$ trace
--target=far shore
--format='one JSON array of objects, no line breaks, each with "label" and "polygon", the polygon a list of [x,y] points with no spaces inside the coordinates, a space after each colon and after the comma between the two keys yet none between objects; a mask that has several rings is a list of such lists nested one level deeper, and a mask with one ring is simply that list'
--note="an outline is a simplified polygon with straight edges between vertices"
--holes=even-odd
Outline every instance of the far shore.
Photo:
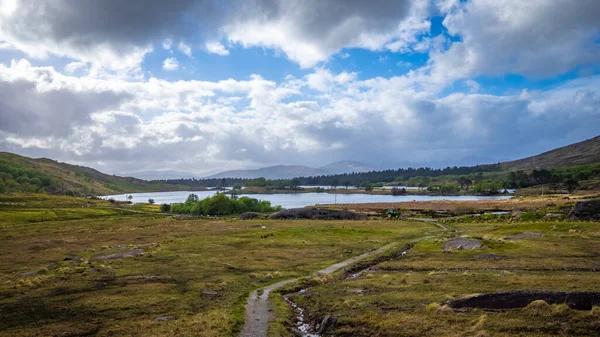
[{"label": "far shore", "polygon": [[[391,189],[375,188],[371,191],[367,191],[364,189],[347,189],[343,188],[331,189],[308,188],[286,189],[267,189],[263,187],[248,187],[234,193],[237,195],[268,194],[279,194],[302,193],[313,193],[336,194],[357,194],[380,195],[393,195]],[[434,192],[430,192],[425,189],[418,190],[416,189],[408,189],[398,195],[414,195],[421,196],[425,195],[430,196],[479,196],[483,195],[470,191],[461,191],[457,193],[445,194]],[[223,193],[230,194],[234,194],[232,190],[228,190]],[[499,193],[496,195],[510,195],[510,193]]]}]

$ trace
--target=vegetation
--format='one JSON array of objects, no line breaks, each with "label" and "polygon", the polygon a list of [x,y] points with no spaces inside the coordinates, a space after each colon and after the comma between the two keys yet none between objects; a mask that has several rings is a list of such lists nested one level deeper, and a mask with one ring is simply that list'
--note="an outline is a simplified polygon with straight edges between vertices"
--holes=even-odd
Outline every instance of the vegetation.
[{"label": "vegetation", "polygon": [[199,200],[197,195],[191,193],[184,203],[172,204],[170,209],[173,213],[177,213],[199,215],[210,215],[208,216],[222,215],[241,214],[247,212],[253,212],[264,213],[275,212],[281,210],[281,206],[272,206],[269,201],[246,197],[237,198],[229,197],[222,193],[217,193],[216,195]]},{"label": "vegetation", "polygon": [[[160,336],[234,336],[241,329],[246,296],[250,291],[281,280],[302,276],[353,256],[372,250],[390,242],[418,237],[431,230],[431,226],[423,223],[405,222],[391,226],[386,220],[317,222],[310,220],[283,221],[275,220],[259,220],[237,221],[209,219],[186,220],[158,214],[158,205],[153,205],[154,213],[135,213],[127,210],[136,206],[117,207],[103,200],[38,195],[0,196],[0,299],[0,336],[36,336],[71,335],[126,336],[135,335]],[[145,250],[143,254],[134,257],[99,260],[95,257],[130,251],[136,248]],[[46,210],[56,214],[56,218],[42,222],[41,213]],[[173,320],[153,322],[156,318],[174,316]]]},{"label": "vegetation", "polygon": [[128,192],[143,192],[188,190],[194,187],[150,182],[129,177],[122,177],[104,174],[96,170],[90,168],[62,163],[45,158],[33,159],[6,152],[0,152],[0,193],[6,192],[15,193],[20,192],[58,194],[73,196],[104,195]]}]

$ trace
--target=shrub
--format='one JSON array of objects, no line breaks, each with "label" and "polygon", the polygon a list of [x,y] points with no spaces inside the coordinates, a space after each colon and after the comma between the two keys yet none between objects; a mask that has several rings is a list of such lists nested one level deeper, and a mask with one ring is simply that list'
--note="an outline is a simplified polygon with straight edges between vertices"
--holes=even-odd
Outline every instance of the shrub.
[{"label": "shrub", "polygon": [[[163,203],[162,205],[161,203],[160,210],[162,212],[170,212],[171,210],[171,205],[169,204]],[[151,198],[150,200],[152,200]]]}]

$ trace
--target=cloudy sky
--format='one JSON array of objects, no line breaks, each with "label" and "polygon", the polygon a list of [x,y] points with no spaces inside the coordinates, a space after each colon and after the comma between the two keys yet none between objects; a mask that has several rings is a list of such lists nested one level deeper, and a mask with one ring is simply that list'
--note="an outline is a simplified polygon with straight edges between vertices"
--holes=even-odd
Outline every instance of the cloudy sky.
[{"label": "cloudy sky", "polygon": [[515,159],[596,136],[600,131],[600,11],[598,0],[413,0],[327,0],[127,0],[0,0],[0,150],[91,166],[112,173],[170,169],[198,173],[281,164],[321,166],[337,160],[357,160],[379,167],[468,165]]}]

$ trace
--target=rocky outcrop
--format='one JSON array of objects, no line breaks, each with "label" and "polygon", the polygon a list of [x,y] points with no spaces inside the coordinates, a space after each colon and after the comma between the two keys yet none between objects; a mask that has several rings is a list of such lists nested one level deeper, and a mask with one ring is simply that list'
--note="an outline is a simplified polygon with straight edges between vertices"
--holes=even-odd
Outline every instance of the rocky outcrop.
[{"label": "rocky outcrop", "polygon": [[586,200],[577,202],[574,207],[571,211],[568,216],[570,220],[593,220],[600,221],[600,198],[595,200]]},{"label": "rocky outcrop", "polygon": [[574,292],[552,291],[535,290],[533,291],[515,291],[501,292],[479,295],[450,301],[443,303],[451,308],[458,309],[472,309],[476,308],[492,310],[509,309],[521,308],[525,307],[534,301],[542,300],[550,304],[559,304],[566,303],[571,309],[582,310],[591,310],[593,306],[600,306],[600,292]]},{"label": "rocky outcrop", "polygon": [[332,210],[326,209],[304,208],[293,209],[283,210],[274,214],[269,217],[272,219],[306,219],[329,220],[359,220],[367,218],[364,215],[357,213],[345,210]]}]

